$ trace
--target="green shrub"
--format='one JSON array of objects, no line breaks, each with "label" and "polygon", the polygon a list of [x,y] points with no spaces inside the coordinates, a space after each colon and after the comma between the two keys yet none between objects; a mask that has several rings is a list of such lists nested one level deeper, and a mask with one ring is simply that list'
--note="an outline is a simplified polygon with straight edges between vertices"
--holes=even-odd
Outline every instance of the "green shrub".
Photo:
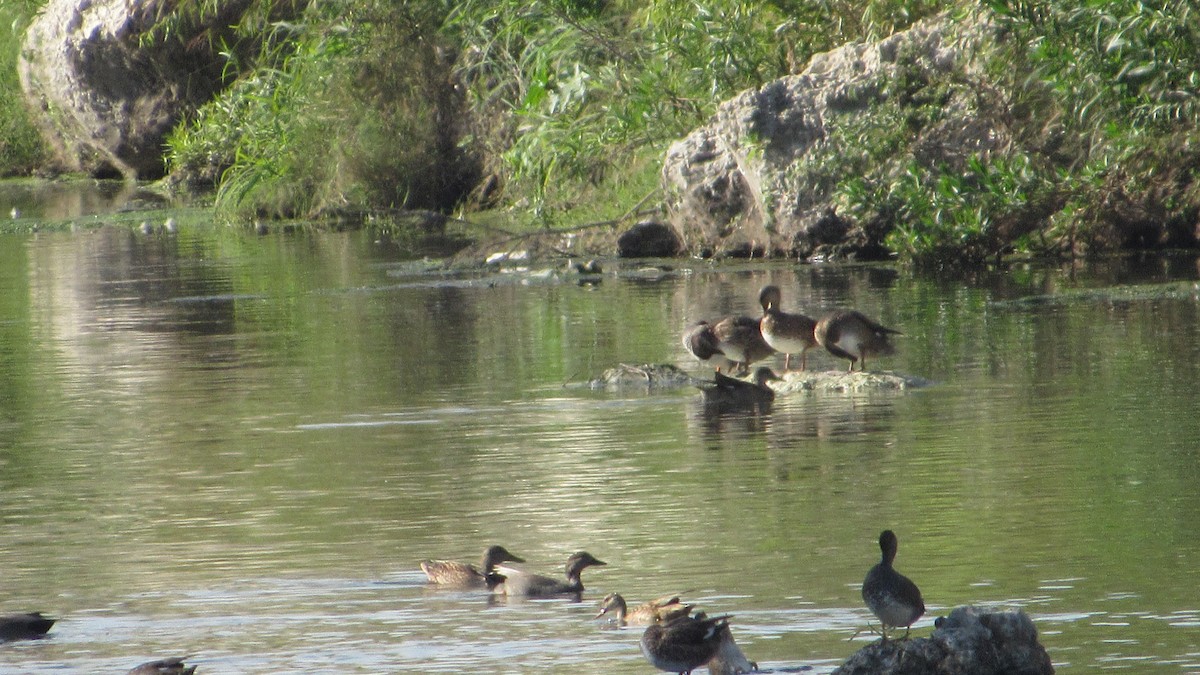
[{"label": "green shrub", "polygon": [[45,156],[45,147],[24,103],[17,75],[17,62],[26,27],[43,4],[44,0],[6,0],[0,7],[0,176],[28,175],[41,166]]},{"label": "green shrub", "polygon": [[458,148],[459,99],[450,80],[450,65],[436,32],[441,18],[434,7],[380,1],[360,5],[347,14],[340,5],[314,4],[299,22],[273,24],[268,53],[259,55],[260,66],[201,110],[193,123],[177,131],[169,141],[172,167],[193,176],[217,178],[216,207],[227,215],[308,216],[322,211],[365,210],[405,207],[444,208],[453,204],[473,181],[471,157]]}]

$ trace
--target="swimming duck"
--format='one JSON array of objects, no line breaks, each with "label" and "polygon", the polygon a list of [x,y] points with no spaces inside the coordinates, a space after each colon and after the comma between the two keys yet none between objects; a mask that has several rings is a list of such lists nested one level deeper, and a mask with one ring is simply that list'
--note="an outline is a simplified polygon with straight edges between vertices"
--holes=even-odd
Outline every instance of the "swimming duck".
[{"label": "swimming duck", "polygon": [[196,672],[197,666],[188,666],[183,662],[187,657],[181,657],[177,658],[169,658],[146,663],[140,665],[128,671],[127,675],[191,675]]},{"label": "swimming duck", "polygon": [[768,386],[766,382],[782,380],[769,367],[761,366],[755,372],[751,381],[730,377],[719,372],[715,373],[713,383],[701,385],[706,408],[712,411],[761,408],[768,407],[775,397],[774,391]]},{"label": "swimming duck", "polygon": [[919,589],[914,582],[894,569],[893,564],[898,548],[898,539],[892,530],[885,530],[880,534],[879,543],[883,558],[867,573],[862,586],[862,596],[866,605],[880,621],[884,642],[887,641],[887,627],[905,627],[905,638],[912,624],[924,614],[925,606]]},{"label": "swimming duck", "polygon": [[865,370],[865,360],[868,355],[889,355],[894,353],[894,348],[888,340],[888,335],[893,334],[900,335],[900,331],[883,326],[856,311],[850,310],[839,310],[824,317],[817,323],[814,333],[816,340],[832,354],[850,361],[849,371],[853,371],[856,362],[860,362],[860,370]]},{"label": "swimming duck", "polygon": [[785,354],[785,371],[790,369],[790,359],[793,354],[799,352],[801,360],[800,370],[806,370],[806,352],[818,344],[814,333],[817,322],[806,315],[783,312],[780,308],[781,292],[778,286],[769,285],[762,288],[759,295],[759,301],[764,313],[760,320],[760,331],[766,343],[774,349]]},{"label": "swimming duck", "polygon": [[0,641],[42,638],[50,629],[57,620],[45,616],[37,612],[0,616]]},{"label": "swimming duck", "polygon": [[567,595],[580,596],[584,588],[581,579],[581,571],[590,566],[602,566],[607,564],[583,550],[570,556],[565,564],[566,581],[507,567],[498,567],[497,571],[503,580],[492,589],[494,593],[515,596],[545,597]]},{"label": "swimming duck", "polygon": [[606,596],[601,603],[599,613],[593,618],[599,618],[612,611],[618,626],[635,625],[645,625],[665,622],[689,614],[693,606],[681,603],[678,596],[664,597],[649,601],[629,610],[625,600],[621,595],[614,593]]},{"label": "swimming duck", "polygon": [[441,560],[426,560],[419,564],[430,582],[442,585],[470,588],[490,588],[501,581],[495,570],[496,565],[505,562],[524,562],[524,560],[511,553],[501,546],[493,544],[484,551],[479,568],[467,563]]},{"label": "swimming duck", "polygon": [[699,615],[693,616],[684,616],[662,624],[653,624],[646,628],[640,641],[641,650],[649,662],[657,669],[682,675],[688,674],[712,660],[721,648],[723,630],[727,629],[729,616],[709,618]]},{"label": "swimming duck", "polygon": [[776,351],[764,340],[760,331],[758,319],[745,316],[727,316],[712,324],[702,321],[695,324],[683,335],[685,348],[703,362],[711,364],[719,371],[724,366],[727,372],[736,369],[740,372],[747,372],[750,364],[772,355]]}]

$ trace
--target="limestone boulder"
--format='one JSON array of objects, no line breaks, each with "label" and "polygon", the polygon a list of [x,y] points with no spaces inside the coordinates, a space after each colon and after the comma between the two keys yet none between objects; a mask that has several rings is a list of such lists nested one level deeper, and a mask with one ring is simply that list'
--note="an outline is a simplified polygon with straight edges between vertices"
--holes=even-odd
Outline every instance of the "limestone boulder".
[{"label": "limestone boulder", "polygon": [[687,250],[733,256],[784,255],[798,257],[877,257],[885,253],[881,241],[887,230],[842,217],[836,191],[854,177],[869,174],[886,179],[912,161],[933,166],[962,164],[972,153],[987,153],[1007,142],[1003,121],[988,117],[970,84],[973,53],[995,32],[985,21],[966,25],[941,17],[919,23],[876,43],[851,43],[812,58],[804,72],[772,81],[721,103],[710,122],[668,147],[661,174],[672,226],[681,233]]},{"label": "limestone boulder", "polygon": [[149,0],[141,3],[124,0],[50,0],[27,30],[18,65],[21,86],[44,136],[55,151],[61,169],[86,172],[99,176],[123,176],[129,178],[156,178],[164,173],[163,148],[165,136],[182,116],[209,98],[220,84],[221,65],[203,35],[214,26],[228,26],[249,4],[251,0],[229,0],[218,14],[190,26],[191,33],[162,40],[144,40],[158,18],[173,8],[178,0]]}]

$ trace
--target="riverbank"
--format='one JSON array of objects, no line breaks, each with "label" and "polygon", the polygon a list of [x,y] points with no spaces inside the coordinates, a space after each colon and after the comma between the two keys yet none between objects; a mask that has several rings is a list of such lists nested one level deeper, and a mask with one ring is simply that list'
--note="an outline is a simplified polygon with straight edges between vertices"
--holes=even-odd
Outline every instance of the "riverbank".
[{"label": "riverbank", "polygon": [[[236,60],[199,40],[217,17],[113,13],[78,41],[60,31],[102,4],[54,0],[42,20],[30,21],[37,1],[15,8],[14,33],[2,52],[19,66],[30,110],[66,110],[82,100],[86,109],[52,120],[33,114],[57,154],[25,172],[81,167],[97,175],[170,175],[166,185],[185,194],[209,194],[222,220],[259,228],[269,221],[332,219],[339,227],[413,208],[442,213],[469,227],[482,212],[505,212],[515,236],[540,229],[560,238],[580,238],[586,223],[610,221],[625,229],[647,213],[674,228],[683,252],[694,256],[877,259],[896,257],[924,266],[978,266],[1013,253],[1069,258],[1117,250],[1196,247],[1200,207],[1197,93],[1188,78],[1200,67],[1186,1],[1167,3],[1149,20],[1143,5],[1068,3],[1031,14],[1020,3],[883,3],[866,23],[852,4],[813,9],[786,3],[753,13],[722,5],[702,23],[669,7],[571,6],[540,2],[462,3],[449,14],[436,3],[394,4],[365,0],[351,18],[315,7],[288,17],[283,35],[246,1],[235,10]],[[65,74],[56,65],[63,44],[81,55],[113,45],[128,50],[131,64],[186,55],[216,79],[191,102],[170,101],[174,127],[155,117],[143,126],[133,114],[101,135],[85,122],[124,108],[116,99],[98,109],[88,87],[108,92],[120,72]],[[720,44],[726,61],[713,61],[711,44]],[[634,64],[622,56],[630,52],[647,55]]]}]

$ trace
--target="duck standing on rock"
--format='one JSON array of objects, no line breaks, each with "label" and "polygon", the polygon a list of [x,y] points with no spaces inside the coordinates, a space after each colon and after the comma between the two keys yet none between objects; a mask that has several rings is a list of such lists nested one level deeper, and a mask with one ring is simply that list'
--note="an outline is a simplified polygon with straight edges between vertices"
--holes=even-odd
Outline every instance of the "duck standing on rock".
[{"label": "duck standing on rock", "polygon": [[649,662],[656,668],[663,671],[685,675],[706,664],[716,656],[722,645],[723,631],[727,630],[730,616],[709,617],[698,616],[685,616],[660,624],[653,624],[646,628],[640,641],[641,650]]},{"label": "duck standing on rock", "polygon": [[799,353],[801,361],[800,370],[806,370],[806,352],[818,344],[815,335],[816,321],[806,315],[783,312],[780,308],[782,294],[778,286],[769,285],[762,288],[759,295],[759,302],[763,309],[763,315],[760,320],[760,331],[767,344],[777,351],[785,354],[784,371],[790,370],[790,359],[793,353]]},{"label": "duck standing on rock", "polygon": [[850,360],[849,371],[853,371],[856,362],[860,363],[860,370],[865,370],[865,363],[867,355],[892,355],[895,350],[888,338],[889,335],[902,335],[900,331],[886,327],[853,310],[839,310],[824,317],[817,322],[814,332],[815,340],[833,355]]},{"label": "duck standing on rock", "polygon": [[905,639],[912,624],[924,614],[925,607],[920,590],[914,582],[894,569],[893,564],[898,548],[898,539],[892,530],[885,530],[880,534],[879,543],[882,554],[881,561],[870,569],[864,580],[861,593],[865,604],[880,621],[883,642],[887,642],[887,627],[905,627]]},{"label": "duck standing on rock", "polygon": [[712,324],[702,320],[692,325],[683,335],[683,343],[686,349],[702,362],[712,365],[719,372],[724,367],[727,372],[737,371],[743,373],[749,371],[749,365],[772,355],[776,352],[764,339],[759,326],[759,320],[752,317],[742,316],[727,316]]},{"label": "duck standing on rock", "polygon": [[421,568],[431,583],[464,588],[491,588],[502,581],[495,571],[495,565],[506,562],[524,562],[524,560],[507,551],[503,546],[493,545],[485,550],[479,568],[464,562],[440,560],[427,560],[420,563]]},{"label": "duck standing on rock", "polygon": [[508,567],[496,567],[502,579],[493,589],[493,593],[511,596],[546,597],[563,596],[574,596],[578,599],[584,589],[581,579],[581,571],[590,566],[602,566],[607,564],[585,551],[581,551],[569,556],[565,568],[566,577],[565,581]]}]

